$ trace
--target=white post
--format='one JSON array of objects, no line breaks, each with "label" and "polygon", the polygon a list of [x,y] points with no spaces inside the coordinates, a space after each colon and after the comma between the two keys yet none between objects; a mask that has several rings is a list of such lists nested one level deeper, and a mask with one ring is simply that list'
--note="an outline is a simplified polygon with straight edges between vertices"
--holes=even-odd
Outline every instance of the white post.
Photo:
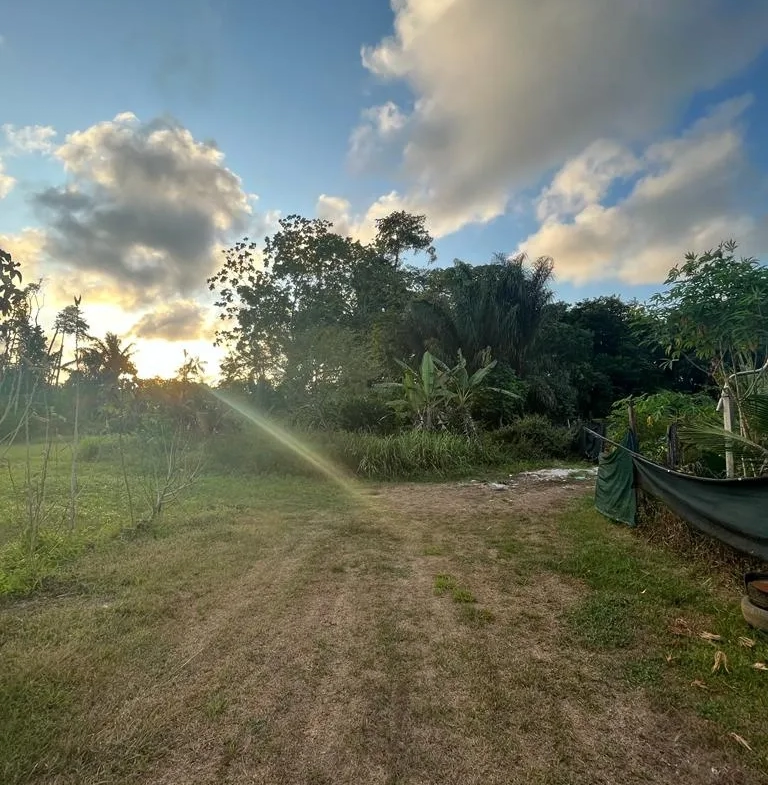
[{"label": "white post", "polygon": [[[722,407],[724,429],[728,432],[733,432],[733,414],[731,394],[728,385],[725,385],[722,390],[721,399],[718,408]],[[730,441],[726,440],[725,458],[726,462],[726,475],[729,479],[735,477],[735,467],[733,451],[731,448]]]}]

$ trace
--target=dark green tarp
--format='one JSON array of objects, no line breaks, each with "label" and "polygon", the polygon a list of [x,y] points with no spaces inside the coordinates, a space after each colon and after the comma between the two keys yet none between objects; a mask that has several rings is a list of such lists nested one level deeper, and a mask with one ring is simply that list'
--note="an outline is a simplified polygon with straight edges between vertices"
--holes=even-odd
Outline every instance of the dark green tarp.
[{"label": "dark green tarp", "polygon": [[725,480],[702,478],[680,473],[658,465],[637,454],[633,434],[629,434],[616,449],[600,456],[594,504],[598,510],[611,519],[635,525],[635,488],[640,489],[663,502],[666,506],[696,529],[725,543],[738,550],[768,561],[768,477]]},{"label": "dark green tarp", "polygon": [[768,478],[751,478],[728,480],[701,478],[676,472],[657,465],[637,455],[633,458],[637,487],[663,502],[674,512],[698,530],[723,542],[738,550],[768,561]]},{"label": "dark green tarp", "polygon": [[595,493],[595,507],[602,514],[614,520],[625,523],[631,526],[635,526],[636,499],[634,489],[634,472],[632,451],[636,450],[637,445],[633,434],[629,431],[622,442],[623,449],[618,448],[608,453],[600,453],[598,461],[599,465]]}]

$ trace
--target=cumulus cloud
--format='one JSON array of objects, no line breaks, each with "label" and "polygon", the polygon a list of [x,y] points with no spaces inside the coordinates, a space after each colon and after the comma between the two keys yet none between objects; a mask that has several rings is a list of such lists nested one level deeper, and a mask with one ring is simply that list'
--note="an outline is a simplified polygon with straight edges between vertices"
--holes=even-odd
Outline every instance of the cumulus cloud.
[{"label": "cumulus cloud", "polygon": [[404,190],[410,199],[425,203],[435,222],[449,228],[502,214],[509,191],[526,186],[600,138],[635,144],[670,121],[691,94],[714,87],[746,67],[768,44],[768,5],[762,0],[744,0],[736,5],[726,0],[650,0],[620,3],[605,0],[391,0],[395,16],[394,35],[362,51],[363,65],[379,78],[404,82],[414,94],[414,108],[407,121],[407,140],[403,147],[403,169],[411,179]]},{"label": "cumulus cloud", "polygon": [[178,301],[166,307],[161,307],[142,316],[132,329],[131,333],[139,338],[150,339],[160,339],[168,341],[186,341],[209,337],[212,332],[208,323],[206,309],[200,303],[193,301]]},{"label": "cumulus cloud", "polygon": [[640,169],[640,163],[628,149],[614,141],[606,140],[597,140],[580,154],[569,160],[555,176],[550,186],[544,190],[538,201],[537,216],[541,221],[555,216],[571,215],[600,200],[615,181],[635,174]]},{"label": "cumulus cloud", "polygon": [[44,233],[39,228],[25,228],[16,234],[0,234],[0,248],[11,254],[15,261],[19,262],[22,275],[22,284],[34,282],[39,277],[41,258],[45,241]]},{"label": "cumulus cloud", "polygon": [[34,125],[17,127],[11,124],[4,124],[0,127],[9,146],[9,153],[16,154],[41,153],[46,155],[54,149],[54,141],[57,134],[56,130],[51,126]]},{"label": "cumulus cloud", "polygon": [[15,178],[5,173],[3,161],[0,159],[0,199],[5,198],[13,188],[16,182]]},{"label": "cumulus cloud", "polygon": [[394,102],[389,101],[382,105],[367,108],[362,113],[361,122],[353,131],[350,136],[348,159],[354,169],[361,170],[367,167],[376,159],[380,159],[385,154],[386,150],[400,138],[407,122],[407,117]]},{"label": "cumulus cloud", "polygon": [[144,303],[190,293],[201,287],[216,265],[215,252],[235,234],[251,230],[256,235],[262,230],[250,204],[254,199],[243,191],[240,178],[224,165],[224,155],[213,143],[197,141],[187,129],[167,117],[142,124],[133,113],[121,113],[113,119],[70,134],[54,152],[68,173],[68,184],[38,192],[33,201],[45,221],[48,239],[46,250],[52,259],[86,278],[100,277],[106,286],[118,286],[124,299]]},{"label": "cumulus cloud", "polygon": [[375,237],[376,231],[375,221],[397,211],[404,211],[414,214],[427,216],[427,228],[434,237],[439,238],[459,230],[468,222],[487,223],[503,213],[507,202],[506,194],[499,191],[489,193],[484,201],[478,201],[469,208],[446,210],[434,210],[435,198],[434,193],[426,191],[403,194],[393,190],[377,198],[362,214],[353,213],[351,202],[342,197],[321,194],[316,203],[316,215],[332,222],[336,231],[364,242],[369,242]]},{"label": "cumulus cloud", "polygon": [[[554,258],[559,279],[580,283],[593,278],[615,277],[634,284],[660,281],[686,250],[709,248],[730,237],[742,238],[744,251],[757,241],[761,227],[747,206],[738,199],[739,190],[750,177],[744,156],[741,116],[751,102],[747,96],[721,104],[679,136],[651,144],[638,158],[625,148],[609,145],[592,146],[566,163],[539,197],[536,211],[544,223],[520,247],[532,256],[548,255]],[[604,198],[610,186],[632,173],[637,176],[626,196],[607,206]]]}]

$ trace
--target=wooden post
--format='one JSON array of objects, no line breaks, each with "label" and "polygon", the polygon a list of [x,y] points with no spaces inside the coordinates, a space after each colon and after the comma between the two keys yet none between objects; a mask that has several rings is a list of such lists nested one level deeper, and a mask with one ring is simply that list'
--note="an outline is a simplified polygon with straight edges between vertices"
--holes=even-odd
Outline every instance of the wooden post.
[{"label": "wooden post", "polygon": [[636,417],[634,406],[631,397],[628,406],[628,412],[629,428],[637,438],[638,435]]},{"label": "wooden post", "polygon": [[[733,432],[733,412],[731,394],[728,385],[723,386],[719,408],[722,406],[723,416],[723,428],[728,432]],[[729,479],[735,477],[735,467],[734,456],[730,441],[726,439],[725,457],[726,463],[726,475]]]},{"label": "wooden post", "polygon": [[667,460],[667,467],[676,471],[679,459],[679,443],[677,435],[677,425],[675,422],[671,422],[668,427],[666,432]]}]

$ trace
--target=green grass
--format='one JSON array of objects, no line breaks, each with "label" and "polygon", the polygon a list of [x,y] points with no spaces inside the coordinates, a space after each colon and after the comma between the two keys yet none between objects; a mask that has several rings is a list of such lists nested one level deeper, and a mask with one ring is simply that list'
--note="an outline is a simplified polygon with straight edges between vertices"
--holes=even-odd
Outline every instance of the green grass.
[{"label": "green grass", "polygon": [[[753,662],[768,661],[768,637],[746,627],[737,600],[703,563],[654,545],[597,514],[588,498],[563,512],[500,508],[495,518],[442,506],[443,485],[415,521],[410,510],[395,530],[390,516],[375,521],[368,503],[379,499],[360,484],[354,495],[329,482],[293,474],[229,473],[212,463],[191,490],[146,533],[131,533],[113,458],[88,446],[82,467],[81,520],[74,536],[63,527],[69,465],[65,452],[58,453],[51,472],[51,512],[34,551],[23,551],[19,517],[7,516],[0,525],[0,574],[8,595],[0,601],[0,782],[137,782],[172,745],[177,726],[191,716],[191,733],[222,733],[222,761],[232,761],[252,744],[258,755],[282,754],[271,746],[277,715],[260,713],[253,697],[243,702],[234,673],[250,674],[259,654],[237,646],[239,622],[253,619],[258,629],[251,646],[270,648],[342,586],[349,586],[346,601],[317,616],[311,646],[286,667],[297,679],[279,705],[310,695],[340,661],[371,680],[372,717],[380,716],[376,742],[418,711],[457,724],[439,695],[408,703],[421,677],[410,670],[426,650],[470,692],[477,687],[485,704],[462,719],[470,729],[508,727],[510,739],[521,728],[517,700],[568,699],[587,705],[591,696],[571,664],[582,659],[610,691],[647,698],[662,715],[673,707],[683,720],[694,714],[711,722],[727,747],[731,732],[746,738],[755,752],[737,751],[748,765],[768,771],[768,674],[753,669]],[[175,704],[176,684],[198,661],[197,627],[219,618],[208,639],[204,680],[184,703]],[[373,628],[376,639],[337,639],[346,613],[363,613],[360,633]],[[564,593],[543,610],[534,600],[540,576],[550,576],[545,590]],[[136,719],[124,708],[152,700],[166,701]],[[527,648],[557,646],[554,659],[532,660]],[[427,613],[417,616],[408,587],[420,586]],[[12,510],[14,484],[0,482],[0,503]],[[444,639],[438,645],[422,628],[437,617]],[[729,670],[711,671],[718,650],[727,656]],[[250,686],[255,696],[269,689],[271,677]],[[519,607],[504,607],[505,595],[524,598]],[[738,644],[742,635],[756,640],[752,650]],[[230,603],[248,602],[231,620]],[[714,643],[699,637],[704,630],[722,637]],[[195,630],[192,648],[184,643],[189,630]],[[100,729],[108,716],[111,737]],[[426,568],[426,584],[414,580]]]},{"label": "green grass", "polygon": [[[768,660],[768,635],[747,626],[740,613],[737,594],[725,594],[704,562],[687,560],[664,548],[652,547],[629,530],[611,523],[594,511],[590,500],[586,500],[561,519],[560,532],[564,540],[561,557],[542,557],[542,561],[558,572],[585,582],[592,591],[567,615],[567,624],[575,638],[590,650],[610,653],[609,668],[619,667],[629,685],[644,687],[660,706],[687,707],[720,726],[725,733],[736,733],[749,741],[764,767],[768,768],[768,680],[765,673],[755,670],[752,663]],[[717,650],[726,654],[730,673],[712,671]],[[752,650],[738,644],[742,635],[757,642]],[[722,640],[711,642],[699,637],[702,631],[721,636]]]},{"label": "green grass", "polygon": [[470,590],[459,585],[453,576],[445,574],[439,574],[435,577],[434,584],[435,594],[441,596],[447,593],[451,596],[453,602],[459,604],[476,603],[477,599],[473,595]]}]

